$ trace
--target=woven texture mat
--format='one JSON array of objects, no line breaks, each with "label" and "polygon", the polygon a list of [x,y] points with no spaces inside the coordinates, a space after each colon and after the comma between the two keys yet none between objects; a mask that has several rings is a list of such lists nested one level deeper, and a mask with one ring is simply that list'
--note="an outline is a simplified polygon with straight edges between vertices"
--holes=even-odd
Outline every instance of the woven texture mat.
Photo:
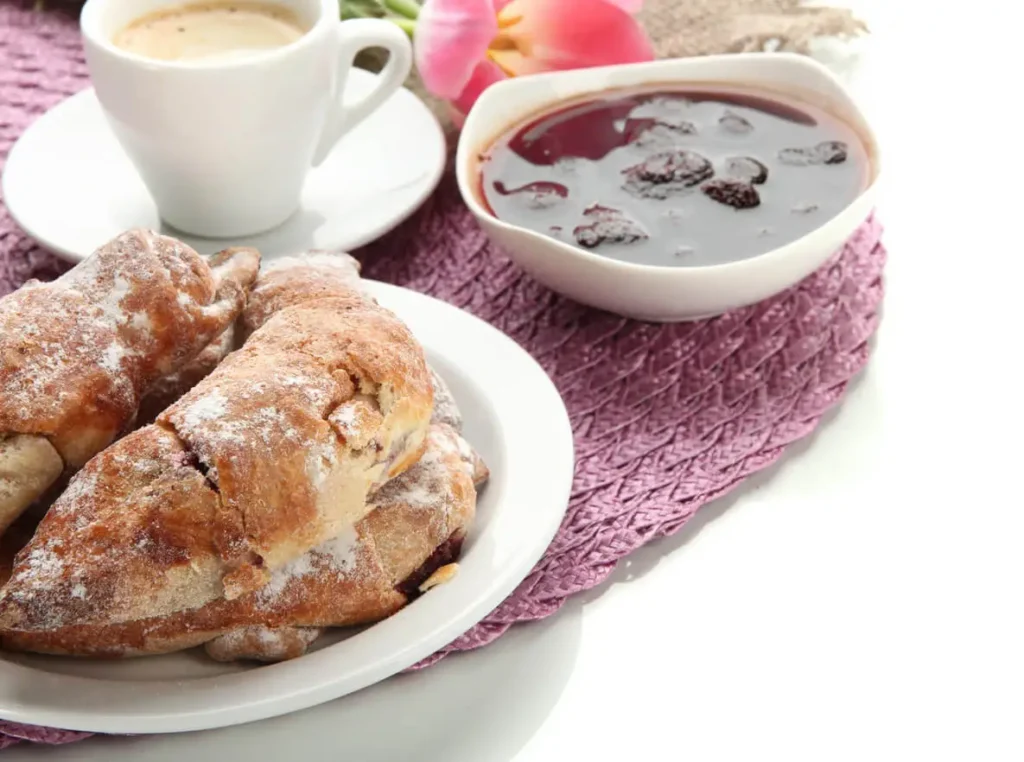
[{"label": "woven texture mat", "polygon": [[[635,322],[584,307],[560,297],[531,280],[489,243],[462,205],[450,172],[422,210],[393,234],[358,253],[368,277],[395,283],[448,300],[497,326],[526,348],[555,380],[570,413],[577,451],[576,475],[567,517],[547,554],[516,592],[483,622],[417,668],[432,664],[451,652],[479,647],[496,639],[514,623],[544,618],[556,612],[569,596],[597,585],[612,571],[618,560],[643,544],[678,531],[699,508],[779,458],[789,444],[810,433],[868,359],[868,341],[877,326],[885,254],[877,221],[868,221],[829,264],[790,291],[764,303],[704,322],[661,326]],[[856,33],[859,25],[843,11],[798,9],[794,0],[650,0],[643,16],[664,55],[677,55],[760,48],[767,41],[798,51],[813,36]],[[0,2],[0,158],[32,119],[87,83],[73,8],[40,12]],[[0,296],[32,277],[50,279],[68,267],[28,242],[0,207]],[[21,740],[64,744],[90,735],[0,722],[0,749]]]}]

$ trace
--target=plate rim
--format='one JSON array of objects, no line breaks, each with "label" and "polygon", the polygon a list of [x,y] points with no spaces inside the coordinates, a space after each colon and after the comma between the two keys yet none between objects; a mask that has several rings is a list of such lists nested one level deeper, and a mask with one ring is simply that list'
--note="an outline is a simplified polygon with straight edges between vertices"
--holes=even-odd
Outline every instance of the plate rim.
[{"label": "plate rim", "polygon": [[[434,313],[430,320],[462,323],[465,331],[483,336],[506,357],[508,365],[522,370],[517,379],[532,379],[530,390],[535,423],[542,419],[545,441],[552,443],[536,461],[546,469],[539,480],[531,480],[550,508],[540,514],[518,511],[533,534],[516,548],[512,559],[489,580],[477,584],[470,604],[463,610],[431,624],[431,631],[406,639],[403,648],[379,656],[376,661],[340,675],[329,675],[331,663],[343,660],[343,648],[374,652],[371,633],[378,628],[398,631],[405,619],[428,618],[429,613],[411,617],[407,614],[442,607],[453,586],[442,586],[413,605],[343,641],[291,661],[257,667],[233,674],[187,680],[121,681],[55,673],[0,659],[0,691],[0,716],[4,721],[110,734],[146,734],[183,732],[238,725],[294,712],[348,695],[393,676],[439,650],[483,620],[526,579],[553,540],[567,511],[575,469],[575,455],[572,427],[564,402],[547,373],[528,352],[497,328],[466,311],[418,291],[367,279],[364,283],[385,308],[394,310],[416,335],[416,313]],[[109,713],[100,700],[82,701],[86,709],[54,709],[3,696],[12,671],[67,691],[103,692],[111,682],[134,694],[138,685],[164,685],[171,693],[177,685],[186,699],[189,691],[234,691],[241,699],[219,707],[198,710],[165,712],[158,708],[143,716]],[[512,433],[522,439],[524,426],[528,430],[530,416],[514,415],[505,420],[498,410],[494,411],[502,442],[508,442],[507,424],[517,428]],[[515,492],[515,469],[509,469],[509,486],[494,505],[523,498]],[[289,679],[313,672],[321,681],[295,689]],[[492,544],[493,524],[475,537],[474,546]],[[260,696],[259,685],[288,684],[288,689]],[[424,349],[445,356],[432,341]],[[482,373],[475,367],[466,376]]]},{"label": "plate rim", "polygon": [[[83,254],[60,245],[36,227],[26,225],[20,213],[17,200],[12,206],[8,186],[11,167],[15,167],[16,176],[20,165],[27,160],[20,157],[25,145],[25,139],[45,120],[52,119],[57,112],[72,107],[80,100],[93,100],[102,113],[93,86],[86,87],[60,100],[34,119],[22,130],[8,152],[0,177],[0,196],[12,220],[18,229],[44,250],[66,262],[76,264],[88,257],[91,252]],[[419,96],[407,87],[402,86],[390,97],[411,98],[431,123],[431,138],[439,158],[424,179],[421,193],[381,228],[357,237],[346,243],[344,247],[331,247],[352,250],[366,245],[386,235],[412,216],[436,190],[444,174],[448,155],[447,140],[443,129],[436,116]],[[374,73],[354,66],[350,75],[375,77]],[[217,243],[212,239],[190,236],[190,240]]]}]

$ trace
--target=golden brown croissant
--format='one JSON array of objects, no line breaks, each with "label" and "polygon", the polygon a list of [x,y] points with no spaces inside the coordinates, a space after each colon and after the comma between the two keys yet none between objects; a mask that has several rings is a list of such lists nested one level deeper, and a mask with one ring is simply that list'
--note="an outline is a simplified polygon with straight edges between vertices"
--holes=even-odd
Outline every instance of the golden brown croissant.
[{"label": "golden brown croissant", "polygon": [[85,623],[116,623],[158,616],[197,607],[222,596],[231,599],[261,587],[274,571],[364,517],[368,492],[413,464],[422,451],[432,405],[432,391],[421,349],[398,318],[354,291],[350,296],[322,299],[281,310],[212,373],[150,425],[128,435],[91,460],[47,514],[29,545],[19,553],[11,579],[0,595],[0,628],[43,630]]},{"label": "golden brown croissant", "polygon": [[139,229],[122,234],[52,283],[31,282],[0,300],[0,532],[56,481],[62,472],[73,472],[131,425],[144,392],[159,378],[177,371],[233,322],[245,304],[246,292],[258,273],[259,255],[254,249],[228,249],[208,261],[177,240]]}]

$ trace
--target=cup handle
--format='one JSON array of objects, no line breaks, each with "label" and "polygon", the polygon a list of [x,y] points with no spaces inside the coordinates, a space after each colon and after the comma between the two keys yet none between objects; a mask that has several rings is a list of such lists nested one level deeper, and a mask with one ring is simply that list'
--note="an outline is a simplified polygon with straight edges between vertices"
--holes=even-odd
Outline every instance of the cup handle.
[{"label": "cup handle", "polygon": [[[328,114],[323,132],[314,154],[312,165],[316,167],[322,163],[340,138],[375,110],[404,83],[412,68],[412,48],[407,34],[393,23],[380,19],[351,19],[340,23],[337,32],[340,38],[337,86],[334,102]],[[351,69],[356,55],[362,50],[371,47],[379,47],[387,50],[389,57],[383,69],[377,76],[377,82],[371,91],[354,103],[344,104],[344,94],[348,73]]]}]

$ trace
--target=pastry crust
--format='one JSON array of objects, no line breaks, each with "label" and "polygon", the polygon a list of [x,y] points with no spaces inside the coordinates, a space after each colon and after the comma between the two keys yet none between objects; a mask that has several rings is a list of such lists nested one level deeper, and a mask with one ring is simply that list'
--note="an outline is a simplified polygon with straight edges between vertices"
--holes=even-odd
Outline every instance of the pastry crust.
[{"label": "pastry crust", "polygon": [[[132,424],[142,395],[159,378],[177,371],[234,321],[244,306],[247,291],[259,269],[259,253],[252,249],[228,249],[207,260],[175,239],[136,229],[120,235],[52,283],[31,282],[0,300],[0,439],[7,443],[0,450],[0,480],[8,484],[0,492],[0,531],[46,491],[64,471],[71,474]],[[57,469],[54,453],[61,459],[61,469]]]},{"label": "pastry crust", "polygon": [[209,642],[208,650],[215,659],[251,658],[274,660],[300,655],[323,627],[365,624],[391,615],[420,593],[419,588],[437,569],[453,561],[475,513],[476,493],[473,481],[483,475],[474,469],[478,459],[456,433],[445,425],[435,425],[430,430],[426,452],[417,464],[379,490],[369,505],[370,514],[357,524],[275,571],[267,587],[233,600],[221,598],[201,607],[166,616],[116,624],[65,626],[43,631],[0,631],[0,643],[8,649],[83,656],[128,656],[169,652]]},{"label": "pastry crust", "polygon": [[432,368],[430,369],[434,391],[434,406],[433,421],[448,425],[458,432],[462,430],[463,421],[461,413],[456,403],[453,395],[444,379]]},{"label": "pastry crust", "polygon": [[11,434],[38,434],[48,438],[68,465],[78,467],[106,445],[133,419],[140,396],[155,380],[180,368],[228,326],[244,307],[246,287],[254,281],[259,265],[259,254],[251,249],[228,250],[209,263],[187,246],[171,238],[140,230],[124,233],[52,283],[32,283],[0,300],[0,432]]},{"label": "pastry crust", "polygon": [[360,290],[360,263],[347,253],[313,251],[303,254],[276,259],[266,265],[260,273],[240,322],[242,337],[247,337],[264,324],[272,315],[286,307],[327,297],[343,296]]},{"label": "pastry crust", "polygon": [[147,391],[140,404],[135,424],[136,428],[153,423],[158,415],[179,399],[213,371],[228,354],[235,349],[236,332],[234,323],[226,329],[181,369],[157,380]]},{"label": "pastry crust", "polygon": [[25,508],[45,492],[49,486],[58,480],[64,468],[63,462],[58,452],[45,437],[33,435],[0,435],[0,536],[24,512]]},{"label": "pastry crust", "polygon": [[354,293],[282,309],[206,378],[156,420],[109,447],[81,470],[41,523],[31,543],[19,554],[12,579],[0,594],[0,628],[43,631],[77,624],[130,622],[194,608],[221,597],[234,599],[266,584],[271,572],[342,532],[366,515],[368,493],[415,462],[421,453],[432,408],[432,392],[422,350],[398,318],[367,298]]},{"label": "pastry crust", "polygon": [[10,577],[15,556],[30,540],[35,523],[21,519],[13,524],[0,538],[0,587],[6,584]]},{"label": "pastry crust", "polygon": [[[221,662],[244,660],[273,662],[296,658],[301,655],[329,628],[323,627],[267,626],[260,624],[250,624],[228,632],[205,643],[205,650],[210,657]],[[458,521],[464,522],[407,577],[396,585],[396,591],[408,601],[435,586],[450,581],[455,575],[458,565],[453,561],[460,554],[462,541],[475,513],[475,494],[472,511],[463,513]],[[455,441],[459,448],[463,467],[470,471],[475,489],[479,489],[489,479],[489,472],[481,457],[459,436]],[[441,424],[440,433],[454,430],[443,421],[448,415],[436,406],[432,420],[432,437],[437,435],[436,425]],[[380,511],[402,510],[400,501],[377,499],[377,508],[371,517]],[[404,476],[416,490],[422,485],[422,474],[411,469]],[[375,618],[365,611],[360,621],[370,622],[388,616],[387,613]],[[435,399],[439,388],[435,383]],[[463,454],[470,451],[468,461]],[[445,559],[451,559],[453,563],[445,563]],[[435,382],[440,379],[435,373]]]},{"label": "pastry crust", "polygon": [[234,630],[206,643],[205,650],[212,659],[223,662],[242,660],[249,660],[265,662],[276,662],[296,658],[305,654],[308,647],[319,638],[323,632],[323,628],[246,626]]}]

